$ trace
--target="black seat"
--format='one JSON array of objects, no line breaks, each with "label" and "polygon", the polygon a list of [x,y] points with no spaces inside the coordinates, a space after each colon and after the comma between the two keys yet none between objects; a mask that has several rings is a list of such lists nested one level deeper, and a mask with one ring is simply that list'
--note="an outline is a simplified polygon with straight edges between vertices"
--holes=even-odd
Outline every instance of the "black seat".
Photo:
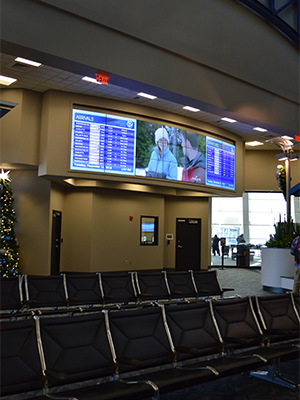
[{"label": "black seat", "polygon": [[1,356],[1,388],[0,386],[1,397],[16,395],[26,392],[31,392],[32,397],[42,394],[43,384],[43,377],[38,350],[37,343],[35,323],[32,318],[26,320],[10,321],[4,322],[2,321],[0,325],[1,347],[0,358]]},{"label": "black seat", "polygon": [[274,343],[289,340],[293,340],[297,343],[299,343],[299,334],[300,330],[299,320],[294,307],[298,303],[293,301],[293,297],[291,293],[286,294],[281,294],[269,296],[255,296],[256,305],[262,328],[264,332],[268,337],[269,343]]},{"label": "black seat", "polygon": [[174,356],[166,333],[160,308],[153,307],[138,309],[121,311],[112,311],[108,313],[109,321],[109,327],[112,338],[113,346],[115,350],[115,361],[119,366],[119,373],[126,372],[133,370],[147,368],[172,363]]},{"label": "black seat", "polygon": [[94,305],[102,305],[103,300],[100,288],[99,276],[98,272],[94,274],[81,274],[77,275],[75,274],[65,275],[64,278],[66,283],[68,306],[81,306],[90,307]]},{"label": "black seat", "polygon": [[177,354],[177,359],[178,361],[215,354],[217,355],[221,354],[222,344],[219,339],[216,328],[213,322],[208,301],[202,301],[196,303],[186,304],[180,304],[176,306],[164,306],[163,310],[165,314],[167,324],[171,333],[174,348]]},{"label": "black seat", "polygon": [[225,291],[234,291],[234,288],[221,288],[217,276],[217,272],[214,270],[211,271],[191,271],[197,290],[199,298],[200,297],[220,296],[223,297]]},{"label": "black seat", "polygon": [[23,275],[16,276],[7,278],[1,277],[0,280],[0,305],[1,311],[8,313],[12,312],[16,312],[22,310],[23,306]]},{"label": "black seat", "polygon": [[27,306],[31,309],[37,310],[48,309],[57,309],[58,307],[67,308],[67,298],[62,275],[45,276],[29,275],[24,275],[25,284],[26,302]]},{"label": "black seat", "polygon": [[223,349],[225,353],[232,352],[237,349],[249,348],[251,346],[255,346],[259,348],[264,342],[264,336],[253,309],[252,300],[251,297],[217,300],[210,300],[211,307],[216,325],[223,343]]},{"label": "black seat", "polygon": [[137,290],[137,294],[140,301],[147,301],[170,300],[171,296],[170,295],[170,290],[167,283],[166,274],[164,270],[159,272],[135,272],[135,277]]},{"label": "black seat", "polygon": [[103,300],[105,304],[120,304],[122,305],[132,303],[136,303],[137,299],[136,295],[136,291],[134,281],[134,273],[132,272],[106,273],[101,273],[100,278]]},{"label": "black seat", "polygon": [[[280,363],[283,361],[299,358],[299,348],[290,344],[286,344],[282,346],[273,346],[265,344],[265,336],[266,330],[261,328],[255,313],[251,297],[245,298],[214,300],[210,300],[214,317],[224,345],[224,350],[228,356],[240,358],[251,357],[258,357],[268,365],[268,371],[252,372],[250,375],[292,388],[296,388],[296,384],[288,381],[280,375]],[[276,309],[276,299],[272,307],[273,296],[265,296],[269,298],[267,302],[271,309]],[[236,354],[237,349],[244,350],[241,354]]]},{"label": "black seat", "polygon": [[[164,393],[210,381],[256,367],[262,364],[261,360],[255,357],[249,357],[245,360],[220,357],[214,358],[213,354],[220,348],[219,342],[216,346],[216,338],[204,339],[201,345],[201,335],[197,336],[200,332],[205,335],[205,328],[201,331],[196,329],[191,333],[190,340],[193,336],[193,343],[199,347],[199,353],[195,352],[195,348],[191,348],[188,340],[182,342],[188,346],[188,351],[183,347],[176,350],[173,339],[173,329],[177,321],[168,329],[164,315],[164,307],[149,307],[132,310],[121,311],[106,311],[108,316],[110,337],[112,341],[112,347],[115,351],[114,360],[117,365],[120,376],[132,373],[137,373],[136,381],[146,381],[150,384],[159,388],[160,393]],[[191,355],[195,359],[188,363],[178,363],[176,359],[178,351]],[[186,318],[184,325],[189,329],[189,314],[183,312],[179,319]],[[166,305],[165,307],[175,308],[184,307],[182,310],[186,311],[191,305]],[[199,359],[201,352],[208,354],[211,350],[213,356],[205,359]],[[206,350],[205,345],[210,342],[214,342],[212,347]],[[202,321],[198,319],[197,324],[201,325]],[[199,305],[195,303],[193,307]]]},{"label": "black seat", "polygon": [[107,333],[104,313],[98,312],[79,315],[54,317],[36,316],[37,329],[41,338],[40,342],[45,362],[43,368],[47,381],[45,385],[45,391],[47,395],[58,392],[54,394],[59,398],[94,399],[100,400],[115,399],[140,399],[151,395],[153,391],[149,386],[142,383],[138,385],[129,385],[119,380],[114,380],[116,366],[113,360]]},{"label": "black seat", "polygon": [[171,299],[197,299],[197,294],[196,289],[190,271],[184,272],[167,272],[167,280],[170,292]]}]

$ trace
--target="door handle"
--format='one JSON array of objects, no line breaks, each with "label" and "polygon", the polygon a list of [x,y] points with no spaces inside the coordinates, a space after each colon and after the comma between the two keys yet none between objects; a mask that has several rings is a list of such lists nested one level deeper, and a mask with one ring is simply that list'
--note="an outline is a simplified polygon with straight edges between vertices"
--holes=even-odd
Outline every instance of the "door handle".
[{"label": "door handle", "polygon": [[182,248],[182,247],[179,243],[178,246],[177,244],[178,248]]}]

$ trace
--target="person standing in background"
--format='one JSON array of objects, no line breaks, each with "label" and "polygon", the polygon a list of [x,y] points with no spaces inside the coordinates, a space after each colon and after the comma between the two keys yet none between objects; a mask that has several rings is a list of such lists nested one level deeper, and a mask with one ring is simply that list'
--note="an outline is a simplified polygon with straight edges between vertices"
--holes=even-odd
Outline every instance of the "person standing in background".
[{"label": "person standing in background", "polygon": [[300,236],[297,236],[293,241],[291,248],[291,254],[294,256],[295,260],[295,266],[294,279],[294,283],[292,292],[294,293],[298,293],[300,289]]},{"label": "person standing in background", "polygon": [[244,234],[240,234],[237,238],[236,241],[237,239],[237,243],[238,245],[246,242],[244,236]]},{"label": "person standing in background", "polygon": [[213,241],[212,245],[213,255],[215,256],[217,251],[217,253],[220,257],[220,253],[219,244],[220,240],[216,234],[213,238],[212,243]]}]

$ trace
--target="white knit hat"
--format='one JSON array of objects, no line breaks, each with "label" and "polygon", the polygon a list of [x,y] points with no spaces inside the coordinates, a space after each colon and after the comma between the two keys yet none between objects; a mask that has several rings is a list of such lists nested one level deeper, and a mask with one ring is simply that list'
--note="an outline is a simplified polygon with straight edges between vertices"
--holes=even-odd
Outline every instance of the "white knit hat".
[{"label": "white knit hat", "polygon": [[167,130],[164,128],[158,128],[155,133],[155,142],[157,143],[159,139],[165,138],[169,143],[169,139]]}]

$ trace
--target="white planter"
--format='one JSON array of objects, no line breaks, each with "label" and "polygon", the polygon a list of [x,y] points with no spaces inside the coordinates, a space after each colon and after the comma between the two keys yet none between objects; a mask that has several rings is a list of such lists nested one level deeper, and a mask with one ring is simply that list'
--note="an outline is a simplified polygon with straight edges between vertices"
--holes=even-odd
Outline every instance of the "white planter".
[{"label": "white planter", "polygon": [[290,249],[276,248],[263,248],[261,255],[261,281],[262,285],[265,290],[277,293],[283,292],[282,282],[281,277],[293,277],[295,268],[294,263],[294,257],[290,253]]}]

